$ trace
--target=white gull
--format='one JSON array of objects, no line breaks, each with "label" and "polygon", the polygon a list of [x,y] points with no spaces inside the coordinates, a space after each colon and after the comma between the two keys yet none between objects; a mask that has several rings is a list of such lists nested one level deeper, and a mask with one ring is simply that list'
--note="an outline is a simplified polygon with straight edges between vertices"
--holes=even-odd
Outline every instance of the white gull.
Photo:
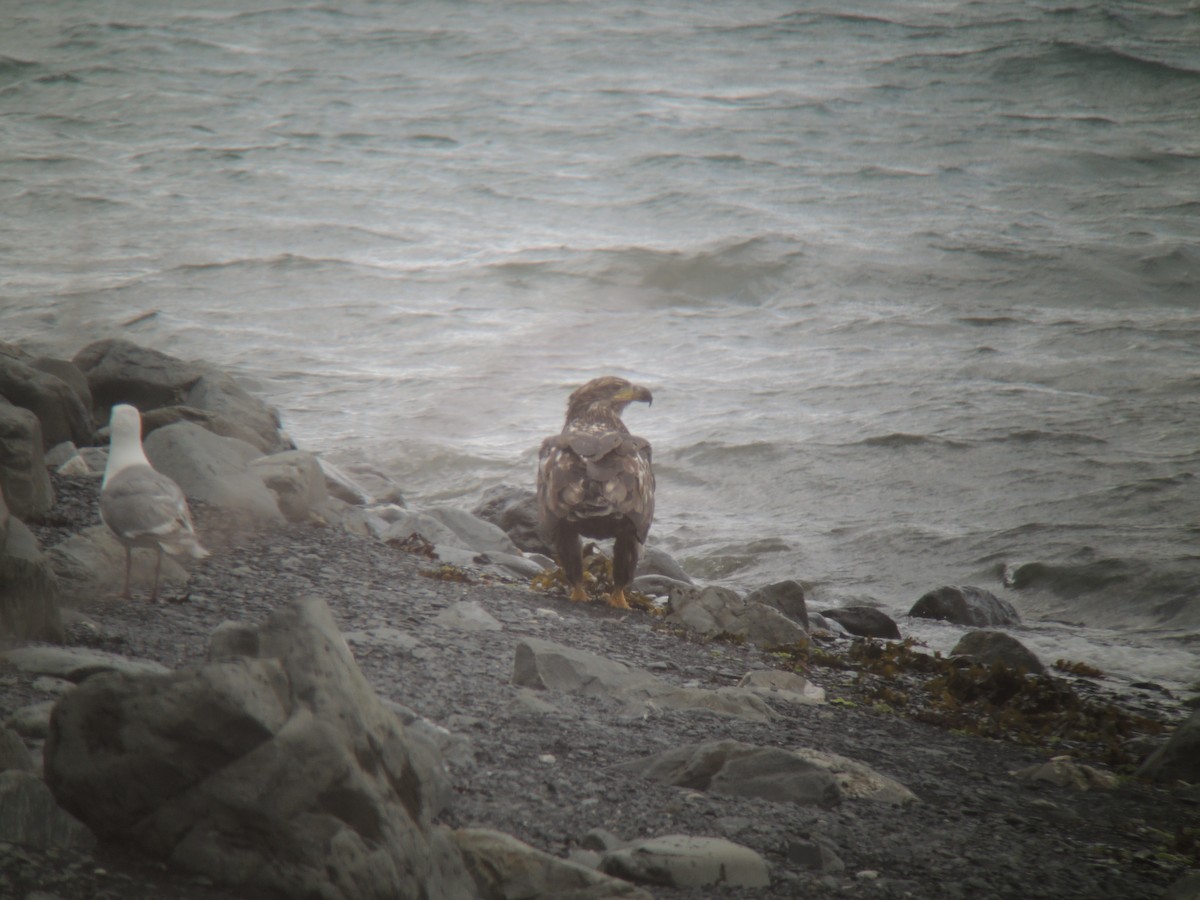
[{"label": "white gull", "polygon": [[176,556],[186,554],[198,559],[210,554],[198,541],[185,495],[175,481],[153,469],[144,453],[141,441],[141,418],[138,410],[130,405],[120,404],[112,407],[110,450],[101,490],[100,505],[101,520],[125,547],[125,574],[123,598],[130,598],[131,553],[134,547],[157,549],[152,600],[156,600],[163,552]]}]

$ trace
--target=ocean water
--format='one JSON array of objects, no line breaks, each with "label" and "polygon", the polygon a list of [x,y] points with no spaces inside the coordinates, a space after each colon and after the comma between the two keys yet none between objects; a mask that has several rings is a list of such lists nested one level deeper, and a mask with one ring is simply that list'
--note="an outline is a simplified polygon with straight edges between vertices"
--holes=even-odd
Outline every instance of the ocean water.
[{"label": "ocean water", "polygon": [[949,649],[960,630],[902,618],[922,592],[947,583],[979,584],[1013,601],[1027,624],[1016,632],[1045,659],[1087,660],[1120,678],[1183,686],[1200,678],[1200,5],[1171,2],[632,3],[628,2],[201,2],[184,9],[142,0],[51,0],[7,10],[0,46],[0,338],[68,356],[96,337],[120,335],[167,352],[231,366],[278,407],[296,442],[339,463],[371,462],[396,476],[411,502],[471,504],[493,483],[532,484],[537,443],[560,427],[567,392],[598,373],[621,374],[653,388],[654,406],[631,408],[626,423],[654,444],[659,492],[652,538],[699,578],[745,589],[786,577],[802,581],[814,607],[878,603],[934,648]]}]

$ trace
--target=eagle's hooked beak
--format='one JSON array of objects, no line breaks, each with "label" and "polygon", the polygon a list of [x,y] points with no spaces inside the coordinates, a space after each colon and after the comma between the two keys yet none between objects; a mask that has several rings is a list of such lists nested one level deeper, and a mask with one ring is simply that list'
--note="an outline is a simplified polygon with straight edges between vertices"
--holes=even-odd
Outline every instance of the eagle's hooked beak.
[{"label": "eagle's hooked beak", "polygon": [[645,402],[649,405],[652,405],[652,393],[646,388],[639,385],[631,385],[614,395],[614,399],[624,402]]}]

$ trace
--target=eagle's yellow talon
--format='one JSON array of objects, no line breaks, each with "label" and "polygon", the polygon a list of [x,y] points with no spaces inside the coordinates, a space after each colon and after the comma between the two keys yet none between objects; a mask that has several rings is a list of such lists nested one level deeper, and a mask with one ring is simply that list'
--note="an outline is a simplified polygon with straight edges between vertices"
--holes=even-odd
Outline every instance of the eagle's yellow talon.
[{"label": "eagle's yellow talon", "polygon": [[630,609],[630,607],[625,596],[622,588],[617,588],[610,594],[608,599],[609,605],[615,608]]},{"label": "eagle's yellow talon", "polygon": [[577,587],[572,587],[569,593],[569,600],[576,602],[587,602],[588,598],[585,589],[581,586],[575,586]]}]

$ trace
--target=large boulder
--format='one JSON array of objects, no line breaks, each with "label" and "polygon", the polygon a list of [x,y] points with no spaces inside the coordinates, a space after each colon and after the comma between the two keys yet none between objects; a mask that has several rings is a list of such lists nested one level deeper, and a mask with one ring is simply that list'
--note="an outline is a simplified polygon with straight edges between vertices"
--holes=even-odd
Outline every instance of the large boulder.
[{"label": "large boulder", "polygon": [[30,410],[40,421],[44,450],[66,441],[73,441],[80,444],[89,442],[94,431],[90,412],[76,393],[67,383],[58,377],[7,356],[0,355],[0,395],[16,406]]},{"label": "large boulder", "polygon": [[821,615],[836,622],[852,635],[864,637],[891,639],[899,639],[901,635],[896,622],[880,609],[868,606],[851,606],[834,609],[822,610]]},{"label": "large boulder", "polygon": [[325,603],[307,598],[276,612],[258,630],[254,656],[226,658],[167,675],[96,674],[63,698],[54,711],[45,751],[46,779],[61,805],[105,837],[133,843],[146,852],[240,891],[295,897],[450,899],[474,896],[474,885],[448,833],[433,823],[449,796],[444,767],[426,742],[411,740],[395,715],[380,702],[352,658]]},{"label": "large boulder", "polygon": [[539,534],[536,495],[533,490],[505,484],[490,487],[482,496],[480,501],[472,511],[474,515],[497,526],[505,532],[516,546],[523,551],[552,555],[552,550]]},{"label": "large boulder", "polygon": [[1003,632],[990,630],[976,630],[963,635],[950,652],[954,656],[963,656],[983,665],[991,666],[997,662],[1014,669],[1022,670],[1034,674],[1040,674],[1045,671],[1045,667],[1035,654],[1014,637]]},{"label": "large boulder", "polygon": [[256,447],[261,453],[269,453],[275,445],[275,441],[268,441],[251,428],[218,414],[188,406],[169,406],[146,411],[142,416],[142,424],[143,438],[157,429],[181,422],[192,422],[220,436],[238,439]]},{"label": "large boulder", "polygon": [[322,506],[329,498],[324,473],[315,455],[307,451],[291,450],[250,460],[248,471],[259,478],[276,496],[278,508],[289,521],[302,522],[310,519],[318,507]]},{"label": "large boulder", "polygon": [[706,587],[676,586],[670,590],[666,621],[684,625],[702,634],[711,635],[725,634],[740,636],[761,646],[793,645],[808,636],[801,624],[789,618],[772,606],[744,599],[730,589],[711,585]]},{"label": "large boulder", "polygon": [[276,495],[263,483],[262,479],[248,471],[250,463],[262,455],[254,446],[235,439],[220,437],[195,424],[180,422],[154,431],[144,442],[146,455],[155,469],[175,480],[189,498],[200,500],[222,508],[250,513],[254,518],[267,521],[283,521]]},{"label": "large boulder", "polygon": [[42,517],[52,508],[54,501],[52,485],[45,465],[43,440],[40,422],[32,412],[13,405],[0,396],[0,490],[12,515],[23,520]]},{"label": "large boulder", "polygon": [[1158,782],[1184,781],[1193,784],[1200,783],[1200,710],[1197,710],[1184,722],[1176,728],[1167,742],[1156,750],[1138,769],[1137,775]]},{"label": "large boulder", "polygon": [[751,592],[745,599],[748,604],[761,603],[776,609],[808,631],[809,623],[805,594],[802,585],[791,579],[763,586]]},{"label": "large boulder", "polygon": [[61,641],[64,636],[57,595],[57,581],[50,563],[42,553],[36,537],[21,521],[10,516],[5,504],[3,492],[0,492],[0,639]]},{"label": "large boulder", "polygon": [[909,611],[909,616],[947,621],[955,624],[978,628],[986,628],[992,626],[1011,626],[1020,624],[1020,617],[1012,604],[981,588],[969,586],[944,586],[927,593],[920,598]]},{"label": "large boulder", "polygon": [[765,888],[771,884],[769,868],[764,858],[754,850],[721,838],[672,834],[642,839],[605,853],[600,864],[602,870],[618,877],[644,883],[680,888]]},{"label": "large boulder", "polygon": [[265,451],[291,449],[279,431],[278,412],[251,395],[228,374],[203,361],[185,361],[153,349],[142,347],[124,339],[106,339],[89,344],[77,353],[72,361],[85,373],[98,412],[106,418],[110,407],[117,403],[131,403],[146,412],[162,407],[183,406],[205,411],[257,434],[259,439],[253,442]]}]

